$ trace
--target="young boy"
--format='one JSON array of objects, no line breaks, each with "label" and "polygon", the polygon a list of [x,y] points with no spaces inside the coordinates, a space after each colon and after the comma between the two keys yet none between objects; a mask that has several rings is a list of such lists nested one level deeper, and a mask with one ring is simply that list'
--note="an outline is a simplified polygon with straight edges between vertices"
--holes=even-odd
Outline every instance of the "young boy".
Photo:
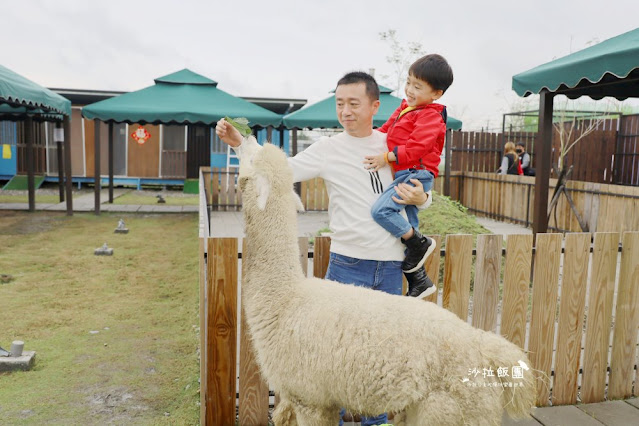
[{"label": "young boy", "polygon": [[[393,198],[397,199],[395,189],[399,183],[411,183],[412,178],[420,181],[426,192],[430,190],[437,175],[446,132],[446,107],[433,102],[439,99],[452,83],[453,79],[452,69],[442,55],[432,54],[420,58],[411,65],[405,88],[406,98],[379,131],[387,134],[388,152],[377,156],[366,156],[364,162],[369,169],[377,170],[387,165],[391,166],[395,173],[395,180],[384,192],[372,207],[372,215],[376,222],[393,235],[401,239],[406,246],[406,257],[402,264],[402,269],[407,279],[409,287],[407,296],[423,298],[435,292],[436,288],[425,273],[423,266],[426,259],[435,249],[435,242],[418,231],[417,207],[398,203]],[[400,214],[405,209],[408,221]]]}]

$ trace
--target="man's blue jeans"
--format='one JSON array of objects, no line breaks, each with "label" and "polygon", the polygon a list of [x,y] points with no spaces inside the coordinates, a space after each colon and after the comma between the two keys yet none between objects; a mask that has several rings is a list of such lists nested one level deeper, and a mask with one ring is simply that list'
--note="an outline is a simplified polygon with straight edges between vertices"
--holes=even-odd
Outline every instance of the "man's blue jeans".
[{"label": "man's blue jeans", "polygon": [[[418,208],[413,205],[405,205],[396,203],[391,197],[399,198],[394,188],[401,183],[405,183],[414,186],[409,179],[416,179],[420,181],[423,186],[424,193],[428,191],[432,188],[434,179],[433,174],[427,170],[409,169],[398,171],[395,175],[395,179],[391,185],[383,192],[374,204],[371,211],[374,220],[381,226],[397,238],[398,238],[409,232],[411,228],[418,229]],[[399,213],[405,209],[408,221]]]},{"label": "man's blue jeans", "polygon": [[[358,259],[333,253],[330,253],[329,266],[324,278],[343,283],[370,288],[396,295],[401,295],[402,291],[402,282],[401,261],[378,261]],[[361,425],[365,426],[378,425],[387,423],[387,414],[385,413],[374,417],[362,417]],[[340,419],[339,426],[343,425],[342,417],[345,412],[344,408],[340,412]]]}]

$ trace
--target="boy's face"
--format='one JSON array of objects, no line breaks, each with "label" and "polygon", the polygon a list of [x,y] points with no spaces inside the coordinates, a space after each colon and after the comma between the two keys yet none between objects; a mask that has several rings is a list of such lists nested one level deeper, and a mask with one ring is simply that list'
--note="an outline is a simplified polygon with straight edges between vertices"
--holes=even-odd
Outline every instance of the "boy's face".
[{"label": "boy's face", "polygon": [[443,95],[443,91],[440,89],[434,89],[426,82],[417,78],[411,74],[409,74],[405,87],[405,93],[407,102],[409,106],[413,106],[426,105],[431,103],[438,99]]},{"label": "boy's face", "polygon": [[370,135],[372,131],[373,116],[377,113],[380,102],[371,98],[366,92],[366,87],[365,83],[361,82],[352,84],[340,85],[336,88],[335,94],[336,104],[336,111],[339,122],[343,127],[348,135],[355,137],[365,137]]}]

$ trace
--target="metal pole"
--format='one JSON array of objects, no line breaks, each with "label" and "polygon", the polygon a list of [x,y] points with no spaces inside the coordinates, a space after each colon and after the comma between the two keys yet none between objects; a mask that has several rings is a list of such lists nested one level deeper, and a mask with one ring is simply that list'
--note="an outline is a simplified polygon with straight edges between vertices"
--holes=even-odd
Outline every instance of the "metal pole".
[{"label": "metal pole", "polygon": [[272,143],[272,136],[273,126],[269,126],[271,125],[267,126],[267,142]]},{"label": "metal pole", "polygon": [[279,133],[279,147],[283,149],[284,147],[284,133],[286,129],[285,130],[284,126],[280,126],[278,129]]},{"label": "metal pole", "polygon": [[64,164],[63,141],[56,141],[57,151],[58,173],[59,185],[58,183],[59,189],[59,199],[60,203],[64,202],[65,198],[64,193]]},{"label": "metal pole", "polygon": [[536,167],[534,211],[533,216],[533,230],[534,234],[547,232],[548,226],[547,210],[548,208],[548,190],[551,164],[552,134],[553,98],[554,94],[550,92],[541,92],[540,99],[538,137],[538,146]]},{"label": "metal pole", "polygon": [[109,172],[108,170],[109,176],[109,203],[112,204],[113,202],[113,185],[114,165],[113,150],[114,152],[113,129],[113,122],[109,122],[108,127],[108,162]]},{"label": "metal pole", "polygon": [[29,211],[31,212],[35,211],[35,191],[34,168],[33,136],[34,137],[33,121],[32,117],[28,116],[24,124],[25,126],[26,152],[27,169],[28,187],[28,197]]},{"label": "metal pole", "polygon": [[95,196],[94,201],[95,215],[100,215],[100,191],[101,187],[100,170],[100,120],[96,119],[94,121],[94,194]]},{"label": "metal pole", "polygon": [[[293,158],[297,154],[298,150],[297,141],[297,136],[298,129],[293,127],[292,132],[292,137],[291,144],[292,154]],[[301,182],[300,184],[299,182],[294,184],[295,191],[299,196],[301,193]]]},{"label": "metal pole", "polygon": [[71,119],[69,116],[65,116],[63,121],[64,135],[64,149],[65,159],[64,164],[65,168],[66,180],[65,184],[66,188],[67,216],[73,216],[72,178],[71,157]]},{"label": "metal pole", "polygon": [[445,196],[450,196],[450,189],[451,159],[452,149],[451,144],[452,134],[452,130],[447,130],[445,138],[445,169],[444,186],[443,191]]}]

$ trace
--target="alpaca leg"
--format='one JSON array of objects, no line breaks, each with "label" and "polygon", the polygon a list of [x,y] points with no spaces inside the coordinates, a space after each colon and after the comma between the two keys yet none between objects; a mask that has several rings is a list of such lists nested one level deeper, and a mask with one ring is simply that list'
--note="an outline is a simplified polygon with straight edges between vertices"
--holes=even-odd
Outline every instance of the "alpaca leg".
[{"label": "alpaca leg", "polygon": [[463,413],[458,404],[447,392],[433,392],[425,399],[417,402],[406,408],[403,417],[405,426],[425,426],[429,425],[456,426],[466,424]]},{"label": "alpaca leg", "polygon": [[280,401],[276,407],[273,413],[273,421],[276,426],[297,426],[295,415],[294,407],[290,400],[286,399],[285,397],[281,397]]},{"label": "alpaca leg", "polygon": [[455,393],[459,399],[454,398],[451,393],[441,391],[432,393],[425,399],[406,408],[405,415],[405,426],[414,426],[440,425],[445,426],[500,426],[502,417],[502,409],[498,394],[494,390],[482,389],[473,389],[465,393]]},{"label": "alpaca leg", "polygon": [[295,405],[295,413],[297,420],[297,424],[300,426],[336,426],[339,422],[339,408],[333,407],[317,407],[311,406]]}]

